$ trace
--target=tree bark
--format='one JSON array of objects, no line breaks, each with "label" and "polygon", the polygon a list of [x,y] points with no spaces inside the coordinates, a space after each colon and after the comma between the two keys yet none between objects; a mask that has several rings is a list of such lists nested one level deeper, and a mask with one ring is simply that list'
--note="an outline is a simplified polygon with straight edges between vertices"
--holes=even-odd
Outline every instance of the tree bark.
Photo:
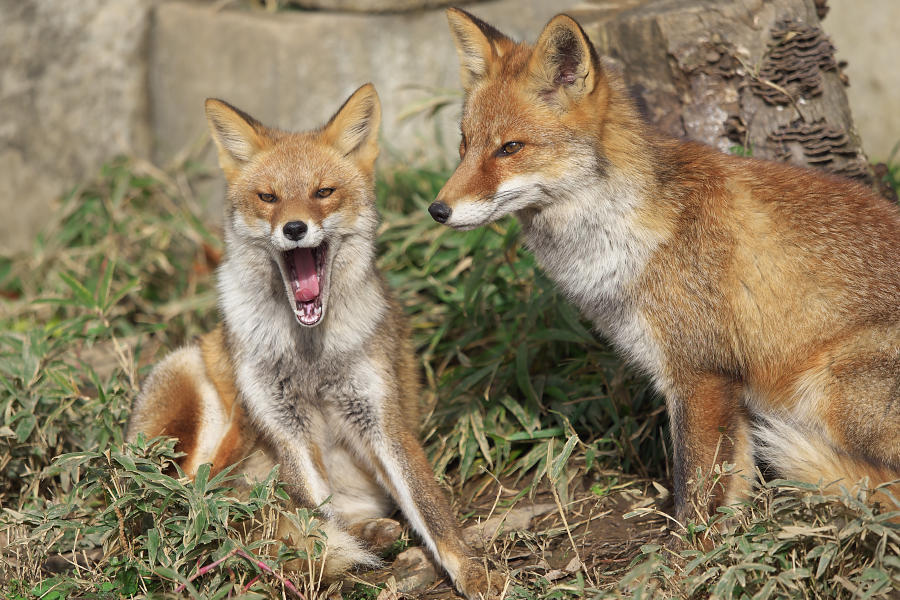
[{"label": "tree bark", "polygon": [[824,15],[824,3],[804,0],[621,0],[588,5],[574,12],[602,55],[607,55],[622,67],[626,80],[651,121],[671,135],[702,141],[722,150],[819,168],[871,183],[872,174],[853,123],[844,88],[846,81],[834,57],[834,47],[820,26],[817,10]]}]

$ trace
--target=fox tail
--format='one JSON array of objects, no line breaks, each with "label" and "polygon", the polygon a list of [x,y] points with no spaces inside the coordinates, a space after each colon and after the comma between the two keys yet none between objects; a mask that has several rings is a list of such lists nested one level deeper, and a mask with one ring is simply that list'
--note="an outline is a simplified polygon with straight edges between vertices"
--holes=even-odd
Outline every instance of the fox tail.
[{"label": "fox tail", "polygon": [[307,556],[318,556],[320,560],[312,562],[300,557],[283,564],[287,571],[306,572],[316,577],[319,570],[325,581],[332,580],[351,568],[359,566],[373,568],[381,566],[381,560],[365,547],[365,543],[331,520],[324,520],[317,525],[317,531],[312,535],[300,528],[289,518],[283,513],[278,518],[273,538],[281,540],[291,547],[304,551]]},{"label": "fox tail", "polygon": [[841,485],[852,490],[858,490],[861,482],[864,488],[873,488],[885,482],[894,482],[875,491],[874,498],[894,510],[900,509],[900,472],[887,466],[855,457],[835,447],[819,431],[786,418],[769,416],[760,419],[754,426],[753,433],[758,460],[773,468],[781,478],[818,483],[826,488]]}]

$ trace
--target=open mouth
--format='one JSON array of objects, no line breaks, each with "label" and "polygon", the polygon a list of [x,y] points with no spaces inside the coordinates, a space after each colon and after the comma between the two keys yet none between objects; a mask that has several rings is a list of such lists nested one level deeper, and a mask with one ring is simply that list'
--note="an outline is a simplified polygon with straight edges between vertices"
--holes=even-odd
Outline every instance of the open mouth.
[{"label": "open mouth", "polygon": [[324,313],[323,302],[323,295],[325,284],[325,269],[327,254],[327,245],[323,242],[320,246],[312,248],[297,248],[284,252],[284,257],[290,290],[293,296],[293,306],[295,316],[300,324],[307,326],[313,326],[319,323]]}]

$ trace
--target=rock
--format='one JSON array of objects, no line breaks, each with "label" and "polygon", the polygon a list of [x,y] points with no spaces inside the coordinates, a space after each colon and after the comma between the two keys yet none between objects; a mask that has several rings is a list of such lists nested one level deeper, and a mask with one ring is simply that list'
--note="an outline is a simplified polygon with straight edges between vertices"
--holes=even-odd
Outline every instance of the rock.
[{"label": "rock", "polygon": [[437,580],[436,568],[421,547],[412,547],[399,554],[391,568],[397,581],[397,591],[408,594],[414,594],[425,590]]},{"label": "rock", "polygon": [[557,508],[555,504],[543,503],[516,507],[508,512],[502,512],[480,523],[467,527],[461,532],[465,542],[474,548],[484,548],[489,541],[500,534],[510,531],[528,529],[533,518],[548,513]]},{"label": "rock", "polygon": [[92,175],[101,164],[117,154],[149,155],[150,148],[147,107],[146,45],[151,0],[87,0],[76,2],[33,0],[0,0],[0,127],[0,206],[7,209],[0,223],[0,253],[28,248],[55,200],[70,187]]},{"label": "rock", "polygon": [[[443,10],[383,15],[290,11],[272,14],[263,11],[213,10],[206,3],[165,2],[158,5],[151,40],[150,85],[153,135],[156,142],[155,159],[162,164],[207,134],[202,102],[209,96],[225,99],[268,125],[297,130],[318,127],[328,119],[352,91],[368,81],[374,82],[383,106],[379,166],[455,164],[458,156],[458,123],[461,106],[458,60]],[[480,16],[502,25],[508,33],[532,39],[551,16],[576,4],[580,0],[501,0],[474,6]],[[399,118],[418,105],[446,104],[433,121],[417,116],[406,119]],[[207,191],[214,203],[208,214],[220,215],[221,188]],[[210,151],[205,164],[214,169],[214,155]]]},{"label": "rock", "polygon": [[[384,107],[381,168],[397,165],[449,166],[455,163],[461,98],[456,55],[441,8],[425,10],[446,0],[296,0],[323,10],[270,12],[235,9],[236,3],[204,1],[114,0],[0,0],[0,207],[8,210],[0,226],[0,253],[27,249],[58,195],[93,175],[99,165],[118,154],[150,155],[162,165],[207,135],[202,102],[208,96],[221,96],[269,124],[294,129],[318,127],[355,88],[369,80],[376,84]],[[795,103],[768,104],[779,97],[776,89],[748,81],[742,62],[761,69],[779,26],[791,19],[814,29],[819,26],[812,0],[614,0],[502,0],[472,3],[467,8],[515,38],[534,41],[547,19],[564,10],[579,19],[599,49],[626,66],[626,75],[656,123],[673,134],[696,138],[728,151],[736,140],[749,142],[755,156],[783,157],[853,175],[868,173],[847,105],[840,69],[827,60],[808,70],[812,77]],[[851,97],[856,97],[858,116],[878,158],[884,158],[900,134],[900,111],[895,110],[897,36],[891,28],[900,5],[893,0],[873,0],[873,7],[854,15],[868,20],[864,28],[846,15],[851,3],[835,3],[825,25],[836,36],[839,55],[850,57]],[[207,215],[221,219],[221,177],[197,195],[213,199]],[[324,11],[331,10],[399,11],[415,5],[415,12],[380,14]],[[402,117],[439,108],[434,119]],[[204,164],[215,170],[214,153],[208,153]]]},{"label": "rock", "polygon": [[850,84],[846,92],[866,152],[874,159],[887,160],[896,144],[900,141],[900,108],[897,97],[900,86],[900,68],[896,65],[900,52],[900,38],[897,34],[897,25],[900,21],[900,3],[895,0],[868,0],[864,6],[850,2],[835,0],[829,4],[831,11],[823,22],[823,26],[835,43],[838,59],[849,61],[845,70]]}]

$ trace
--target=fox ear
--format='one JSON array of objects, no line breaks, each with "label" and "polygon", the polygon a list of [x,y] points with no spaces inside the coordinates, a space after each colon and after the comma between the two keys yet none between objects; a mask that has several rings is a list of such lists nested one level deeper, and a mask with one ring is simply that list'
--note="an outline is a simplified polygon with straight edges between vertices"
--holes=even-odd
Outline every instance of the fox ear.
[{"label": "fox ear", "polygon": [[345,156],[353,156],[360,164],[373,165],[378,153],[377,137],[381,119],[381,108],[378,95],[372,83],[367,83],[356,90],[347,100],[323,128],[324,139]]},{"label": "fox ear", "polygon": [[256,120],[244,112],[221,100],[210,98],[205,101],[206,116],[210,127],[213,139],[218,149],[220,166],[228,175],[262,149],[268,145],[268,139],[265,133],[265,127]]},{"label": "fox ear", "polygon": [[589,94],[593,90],[600,72],[599,62],[595,49],[578,23],[568,15],[560,14],[553,18],[544,29],[537,42],[530,63],[530,69],[533,80],[537,86],[538,95],[546,100],[563,108],[569,104],[566,99],[576,103]]},{"label": "fox ear", "polygon": [[457,8],[448,8],[446,13],[449,24],[461,65],[461,77],[463,88],[468,92],[477,82],[488,74],[491,64],[495,58],[502,56],[505,45],[514,43],[510,39],[488,24],[467,12]]}]

